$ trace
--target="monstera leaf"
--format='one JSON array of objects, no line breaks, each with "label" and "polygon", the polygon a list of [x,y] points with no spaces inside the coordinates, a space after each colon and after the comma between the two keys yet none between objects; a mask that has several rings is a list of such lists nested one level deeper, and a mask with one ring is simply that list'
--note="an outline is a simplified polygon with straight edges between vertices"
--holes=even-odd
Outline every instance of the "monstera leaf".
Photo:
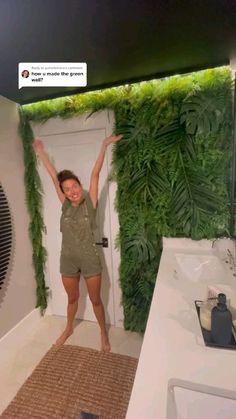
[{"label": "monstera leaf", "polygon": [[136,261],[139,265],[144,263],[149,262],[155,258],[159,249],[159,239],[153,229],[142,227],[138,233],[131,235],[133,236],[126,235],[123,240],[123,244],[122,249],[125,254],[129,255],[132,260]]},{"label": "monstera leaf", "polygon": [[222,122],[224,114],[223,108],[224,104],[219,101],[221,100],[216,101],[214,97],[210,96],[207,96],[207,94],[202,92],[197,92],[196,94],[188,97],[183,103],[181,108],[180,117],[180,123],[185,124],[187,133],[192,135],[204,133],[206,136],[210,133],[214,133],[218,131],[219,127]]}]

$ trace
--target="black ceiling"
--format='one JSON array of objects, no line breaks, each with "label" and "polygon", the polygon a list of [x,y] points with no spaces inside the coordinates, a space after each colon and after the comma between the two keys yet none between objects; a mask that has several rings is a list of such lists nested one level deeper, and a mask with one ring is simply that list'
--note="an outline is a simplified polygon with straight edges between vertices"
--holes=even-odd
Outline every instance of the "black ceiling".
[{"label": "black ceiling", "polygon": [[[229,63],[230,58],[236,56],[236,0],[102,0],[0,0],[0,59],[1,63],[0,94],[20,104],[28,103],[129,82],[142,80],[195,70]],[[18,89],[18,62],[88,62],[88,88],[74,88],[40,87]]]}]

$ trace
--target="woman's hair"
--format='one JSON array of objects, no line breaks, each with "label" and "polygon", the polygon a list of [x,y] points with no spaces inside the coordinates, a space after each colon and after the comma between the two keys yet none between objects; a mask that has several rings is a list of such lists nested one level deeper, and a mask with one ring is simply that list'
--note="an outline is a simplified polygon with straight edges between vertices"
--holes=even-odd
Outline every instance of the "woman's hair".
[{"label": "woman's hair", "polygon": [[64,171],[60,171],[57,175],[57,180],[58,178],[60,188],[63,193],[64,193],[62,185],[63,182],[70,179],[75,180],[80,186],[81,184],[81,183],[77,176],[71,171],[69,170],[62,170]]}]

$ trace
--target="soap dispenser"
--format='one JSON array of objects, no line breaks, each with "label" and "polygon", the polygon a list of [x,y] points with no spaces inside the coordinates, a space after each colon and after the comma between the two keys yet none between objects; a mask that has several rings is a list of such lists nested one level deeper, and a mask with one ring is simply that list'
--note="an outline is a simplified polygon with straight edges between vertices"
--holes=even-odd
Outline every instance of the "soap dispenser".
[{"label": "soap dispenser", "polygon": [[226,300],[226,295],[221,292],[218,296],[218,302],[216,306],[212,309],[211,316],[211,337],[213,342],[220,345],[226,345],[230,344],[232,336],[232,316],[231,312],[227,309]]}]

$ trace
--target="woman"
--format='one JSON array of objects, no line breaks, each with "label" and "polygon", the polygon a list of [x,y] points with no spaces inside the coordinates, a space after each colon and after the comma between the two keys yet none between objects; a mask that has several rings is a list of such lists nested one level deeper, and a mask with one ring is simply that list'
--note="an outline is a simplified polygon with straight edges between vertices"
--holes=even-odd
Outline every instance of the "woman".
[{"label": "woman", "polygon": [[89,297],[92,303],[94,312],[101,330],[101,351],[110,352],[110,345],[106,329],[104,309],[100,294],[101,286],[101,273],[102,269],[101,264],[94,240],[93,230],[98,198],[98,189],[99,175],[103,164],[107,146],[120,140],[122,135],[118,136],[110,136],[103,141],[101,149],[94,167],[91,174],[89,191],[87,194],[83,189],[81,183],[75,174],[68,170],[64,170],[58,173],[53,165],[44,149],[42,141],[36,138],[33,143],[33,147],[36,154],[42,162],[53,181],[58,197],[62,204],[61,228],[62,236],[62,245],[60,261],[60,270],[62,277],[62,282],[68,297],[67,314],[67,324],[65,329],[61,336],[57,339],[56,344],[58,346],[62,345],[73,332],[73,323],[78,307],[80,272],[85,279],[88,291]]}]

